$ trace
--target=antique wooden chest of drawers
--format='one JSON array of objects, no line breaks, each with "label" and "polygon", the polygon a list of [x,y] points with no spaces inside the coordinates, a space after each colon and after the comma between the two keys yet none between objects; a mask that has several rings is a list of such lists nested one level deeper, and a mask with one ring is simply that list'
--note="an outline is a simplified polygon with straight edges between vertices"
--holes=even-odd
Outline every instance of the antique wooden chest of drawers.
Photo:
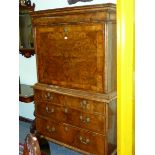
[{"label": "antique wooden chest of drawers", "polygon": [[114,4],[102,4],[98,5],[75,7],[49,10],[37,11],[31,14],[32,19],[35,43],[35,47],[37,62],[37,67],[38,83],[34,85],[35,99],[35,110],[37,131],[45,137],[45,138],[65,146],[87,154],[108,155],[108,143],[116,144],[116,8]]}]

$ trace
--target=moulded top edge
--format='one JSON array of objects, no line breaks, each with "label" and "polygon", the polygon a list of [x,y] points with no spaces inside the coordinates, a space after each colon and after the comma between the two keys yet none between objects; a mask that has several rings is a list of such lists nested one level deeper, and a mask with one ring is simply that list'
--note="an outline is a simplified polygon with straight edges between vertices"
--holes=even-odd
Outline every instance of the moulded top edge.
[{"label": "moulded top edge", "polygon": [[30,13],[32,17],[36,17],[51,16],[63,14],[79,13],[84,13],[98,11],[116,11],[116,4],[110,3],[106,3],[104,4],[91,5],[83,6],[69,7],[61,8],[53,9],[43,10],[35,11]]}]

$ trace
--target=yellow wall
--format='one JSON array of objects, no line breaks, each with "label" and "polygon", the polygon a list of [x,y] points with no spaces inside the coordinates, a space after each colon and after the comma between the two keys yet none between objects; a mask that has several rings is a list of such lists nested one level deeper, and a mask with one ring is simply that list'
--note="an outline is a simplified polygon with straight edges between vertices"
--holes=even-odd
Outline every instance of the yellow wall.
[{"label": "yellow wall", "polygon": [[118,155],[134,155],[134,38],[135,40],[134,32],[134,0],[118,0],[117,3],[117,89],[117,94],[118,98],[117,107],[117,149]]}]

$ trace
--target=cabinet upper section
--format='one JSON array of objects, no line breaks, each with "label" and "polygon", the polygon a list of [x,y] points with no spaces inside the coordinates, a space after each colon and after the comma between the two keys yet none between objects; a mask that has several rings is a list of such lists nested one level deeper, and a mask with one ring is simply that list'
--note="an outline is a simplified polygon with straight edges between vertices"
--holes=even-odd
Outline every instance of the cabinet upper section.
[{"label": "cabinet upper section", "polygon": [[34,33],[35,49],[37,58],[38,78],[38,82],[51,85],[55,85],[70,88],[79,89],[96,92],[104,93],[108,93],[116,90],[116,33],[115,10],[115,4],[102,4],[104,5],[99,5],[79,7],[68,8],[51,10],[42,11],[38,11],[31,14],[33,23]]}]

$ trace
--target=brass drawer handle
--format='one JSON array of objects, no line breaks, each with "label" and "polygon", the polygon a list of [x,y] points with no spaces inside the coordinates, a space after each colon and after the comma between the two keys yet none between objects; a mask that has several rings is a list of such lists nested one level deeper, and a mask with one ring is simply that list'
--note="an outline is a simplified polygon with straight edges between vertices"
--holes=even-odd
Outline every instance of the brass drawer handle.
[{"label": "brass drawer handle", "polygon": [[47,107],[46,105],[46,112],[49,113],[54,113],[55,109],[54,111],[54,108],[49,109],[48,105]]},{"label": "brass drawer handle", "polygon": [[55,132],[56,131],[55,127],[50,128],[48,124],[46,127],[47,132],[48,131],[49,132]]},{"label": "brass drawer handle", "polygon": [[45,98],[48,99],[53,99],[53,95],[49,92],[48,91],[45,95]]},{"label": "brass drawer handle", "polygon": [[90,118],[89,117],[83,118],[83,116],[81,114],[80,117],[81,122],[85,123],[89,123],[90,122]]},{"label": "brass drawer handle", "polygon": [[80,103],[81,108],[83,109],[87,109],[87,104],[88,104],[86,100],[82,100]]},{"label": "brass drawer handle", "polygon": [[79,138],[80,142],[86,145],[88,145],[90,142],[91,141],[87,138],[80,136]]},{"label": "brass drawer handle", "polygon": [[65,26],[64,31],[66,34],[68,31],[68,30]]},{"label": "brass drawer handle", "polygon": [[65,108],[64,111],[66,113],[68,113],[68,108]]},{"label": "brass drawer handle", "polygon": [[68,127],[66,127],[63,129],[67,132],[69,130]]}]

